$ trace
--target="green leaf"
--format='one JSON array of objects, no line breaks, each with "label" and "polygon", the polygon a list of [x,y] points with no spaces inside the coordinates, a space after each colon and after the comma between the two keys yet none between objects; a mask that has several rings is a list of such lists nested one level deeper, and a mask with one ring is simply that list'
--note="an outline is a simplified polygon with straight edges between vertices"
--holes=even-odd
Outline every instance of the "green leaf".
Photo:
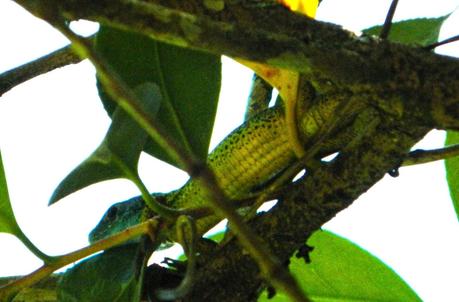
[{"label": "green leaf", "polygon": [[4,233],[8,233],[13,235],[19,239],[31,252],[41,259],[46,262],[50,261],[53,258],[49,256],[40,251],[29,239],[23,232],[19,226],[16,219],[11,205],[5,173],[2,160],[1,151],[0,154],[0,232]]},{"label": "green leaf", "polygon": [[14,215],[11,205],[8,190],[6,178],[1,155],[0,151],[0,232],[12,234],[14,235],[18,235],[18,231],[21,234],[20,230]]},{"label": "green leaf", "polygon": [[[152,82],[159,85],[163,98],[158,118],[167,134],[183,146],[190,149],[200,158],[204,160],[207,156],[218,100],[221,78],[221,64],[218,56],[175,46],[156,41],[145,36],[108,27],[102,26],[97,34],[96,48],[112,66],[112,67],[130,87],[146,82]],[[155,142],[149,140],[144,150],[150,154],[169,163],[177,165],[168,155],[167,151],[158,146]],[[99,84],[99,93],[107,111],[111,116],[115,106]]]},{"label": "green leaf", "polygon": [[142,284],[144,272],[149,253],[144,253],[143,244],[128,244],[107,250],[102,253],[83,261],[66,271],[59,283],[57,291],[58,301],[65,302],[83,302],[88,301],[109,302],[140,301],[142,289]]},{"label": "green leaf", "polygon": [[[101,145],[84,161],[77,167],[58,185],[51,198],[49,203],[52,204],[66,196],[92,184],[103,181],[118,178],[127,178],[132,180],[132,173],[136,173],[139,158],[147,139],[147,135],[139,125],[120,107],[114,111],[111,125]],[[147,112],[153,116],[157,114],[161,100],[159,88],[154,83],[143,83],[136,88],[135,91]]]},{"label": "green leaf", "polygon": [[[453,157],[445,160],[446,176],[448,184],[450,194],[458,220],[459,218],[459,157]],[[459,132],[453,131],[447,131],[446,141],[445,142],[445,146],[456,145],[454,144],[459,144]]]},{"label": "green leaf", "polygon": [[[305,264],[305,260],[291,257],[290,270],[299,282],[303,289],[313,301],[327,302],[332,301],[377,301],[408,302],[421,300],[405,282],[391,269],[375,257],[349,241],[330,232],[324,231],[317,231],[308,241],[308,245],[315,248],[310,254],[311,264]],[[258,301],[270,301],[274,302],[291,301],[282,293],[277,293],[273,299],[268,300],[266,290]]]},{"label": "green leaf", "polygon": [[[451,14],[447,14],[447,15],[435,18],[421,18],[401,21],[393,23],[390,31],[389,38],[390,41],[397,42],[404,44],[411,44],[424,46],[429,45],[438,41],[439,34],[441,27],[444,22]],[[383,26],[379,25],[363,30],[364,33],[370,35],[379,35],[379,34]]]}]

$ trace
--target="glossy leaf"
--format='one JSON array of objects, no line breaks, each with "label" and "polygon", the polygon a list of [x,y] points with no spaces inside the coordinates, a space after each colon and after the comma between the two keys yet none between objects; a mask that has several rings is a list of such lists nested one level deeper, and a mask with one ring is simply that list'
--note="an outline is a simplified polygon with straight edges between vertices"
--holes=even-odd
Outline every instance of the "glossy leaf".
[{"label": "glossy leaf", "polygon": [[[50,200],[51,205],[66,196],[90,185],[103,181],[118,178],[130,178],[130,173],[136,173],[138,161],[143,148],[147,139],[147,134],[143,130],[135,121],[131,119],[123,109],[117,108],[113,114],[112,123],[103,141],[95,151],[66,177],[58,186],[54,192]],[[142,106],[147,108],[146,112],[154,116],[157,112],[161,101],[161,97],[159,89],[155,84],[149,83],[144,83],[136,88],[135,91],[138,96],[143,102]]]},{"label": "glossy leaf", "polygon": [[[451,14],[435,18],[421,18],[401,21],[393,23],[391,29],[389,36],[389,41],[398,42],[404,44],[412,44],[424,46],[437,42],[440,30],[444,22]],[[379,34],[383,26],[379,25],[363,30],[364,33],[370,35],[379,35]]]},{"label": "glossy leaf", "polygon": [[[448,184],[450,194],[458,220],[459,218],[459,157],[455,157],[451,158],[445,159],[446,176]],[[447,131],[446,141],[445,142],[445,146],[459,144],[459,132],[453,131]]]},{"label": "glossy leaf", "polygon": [[[218,56],[179,47],[159,42],[142,35],[102,26],[97,35],[96,48],[104,57],[127,84],[132,87],[145,82],[152,82],[159,85],[163,98],[158,118],[167,134],[185,147],[190,149],[202,159],[206,159],[218,101],[221,77],[221,64]],[[152,155],[169,163],[177,165],[168,155],[166,151],[150,139],[145,147],[145,151]],[[99,93],[107,111],[111,116],[115,105],[105,93],[103,88],[99,84]]]},{"label": "glossy leaf", "polygon": [[58,301],[67,302],[89,302],[95,301],[102,302],[106,301],[109,302],[140,301],[142,289],[142,283],[146,262],[149,255],[145,253],[141,244],[129,244],[113,248],[79,263],[67,271],[65,273],[59,283],[57,291],[58,297]]},{"label": "glossy leaf", "polygon": [[[327,231],[317,231],[308,241],[308,245],[315,248],[310,254],[311,263],[306,265],[304,260],[292,256],[289,268],[298,281],[303,289],[314,302],[336,301],[365,301],[370,302],[375,301],[408,302],[421,300],[405,282],[389,267],[363,249],[347,240]],[[277,293],[275,297],[267,300],[266,290],[258,300],[275,302],[290,301],[283,293]]]}]

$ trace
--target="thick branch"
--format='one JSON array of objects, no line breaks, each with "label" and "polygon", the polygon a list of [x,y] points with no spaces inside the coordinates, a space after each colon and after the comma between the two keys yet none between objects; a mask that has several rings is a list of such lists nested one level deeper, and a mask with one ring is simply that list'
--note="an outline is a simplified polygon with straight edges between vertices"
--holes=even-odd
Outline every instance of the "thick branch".
[{"label": "thick branch", "polygon": [[[316,171],[311,175],[296,183],[285,195],[274,210],[256,218],[251,225],[257,233],[262,235],[279,258],[286,263],[291,255],[304,244],[310,234],[345,208],[383,177],[386,172],[399,164],[413,144],[417,142],[427,132],[427,128],[410,128],[410,131],[403,131],[406,125],[399,124],[390,118],[386,118],[373,132],[369,132],[358,144],[341,153],[331,164]],[[234,240],[209,258],[201,259],[203,265],[196,280],[198,281],[188,301],[256,301],[255,293],[263,287],[256,265]]]},{"label": "thick branch", "polygon": [[359,38],[335,25],[315,21],[290,12],[282,6],[256,7],[246,7],[243,0],[225,6],[224,10],[218,13],[206,9],[201,0],[176,1],[152,0],[145,1],[135,0],[100,1],[46,0],[45,11],[36,10],[42,0],[16,0],[21,4],[38,15],[63,13],[68,20],[86,19],[121,28],[133,30],[173,44],[195,48],[219,54],[267,63],[281,67],[297,70],[309,75],[319,85],[318,78],[344,85],[353,93],[362,97],[370,95],[375,104],[393,115],[403,115],[407,113],[421,124],[439,128],[459,128],[459,63],[457,59],[436,55],[425,50],[396,44],[367,37]]}]

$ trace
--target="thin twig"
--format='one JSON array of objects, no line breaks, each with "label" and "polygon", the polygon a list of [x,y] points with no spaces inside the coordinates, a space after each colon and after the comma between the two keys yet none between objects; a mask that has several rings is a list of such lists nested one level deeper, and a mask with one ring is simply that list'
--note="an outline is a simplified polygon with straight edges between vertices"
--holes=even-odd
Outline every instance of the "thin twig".
[{"label": "thin twig", "polygon": [[385,20],[383,27],[379,36],[380,38],[384,40],[388,38],[392,24],[392,22],[395,12],[398,2],[398,0],[393,0],[390,7]]},{"label": "thin twig", "polygon": [[[0,76],[0,96],[17,86],[35,77],[64,66],[81,62],[83,58],[75,53],[70,45],[68,45],[44,56],[15,68],[4,72]],[[93,40],[94,35],[87,38]]]},{"label": "thin twig", "polygon": [[155,235],[160,226],[158,218],[153,218],[145,222],[134,226],[114,235],[98,241],[86,247],[64,255],[54,257],[54,261],[49,264],[45,264],[41,267],[25,277],[18,279],[4,286],[0,287],[0,301],[9,301],[8,298],[12,297],[22,289],[30,286],[47,277],[55,271],[67,265],[91,255],[95,253],[115,246],[125,242],[138,236],[148,234],[153,241],[155,240]]},{"label": "thin twig", "polygon": [[403,162],[401,166],[406,166],[422,164],[445,159],[453,157],[459,156],[459,144],[450,146],[431,150],[422,150],[420,149],[410,152]]},{"label": "thin twig", "polygon": [[426,46],[424,47],[423,48],[427,50],[432,50],[436,48],[437,47],[450,43],[457,41],[459,41],[459,35],[457,35],[446,39],[439,42],[434,43]]}]

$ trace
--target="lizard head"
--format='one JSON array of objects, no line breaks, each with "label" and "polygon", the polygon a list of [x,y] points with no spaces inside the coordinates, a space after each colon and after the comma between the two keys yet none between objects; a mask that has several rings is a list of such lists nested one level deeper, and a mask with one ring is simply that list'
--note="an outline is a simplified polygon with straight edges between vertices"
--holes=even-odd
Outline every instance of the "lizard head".
[{"label": "lizard head", "polygon": [[[100,240],[119,232],[127,228],[140,223],[152,215],[152,213],[146,205],[141,196],[138,196],[125,201],[113,204],[106,212],[95,228],[90,232],[89,237],[90,244],[96,242],[94,241]],[[156,193],[152,196],[162,196],[166,194]]]}]

